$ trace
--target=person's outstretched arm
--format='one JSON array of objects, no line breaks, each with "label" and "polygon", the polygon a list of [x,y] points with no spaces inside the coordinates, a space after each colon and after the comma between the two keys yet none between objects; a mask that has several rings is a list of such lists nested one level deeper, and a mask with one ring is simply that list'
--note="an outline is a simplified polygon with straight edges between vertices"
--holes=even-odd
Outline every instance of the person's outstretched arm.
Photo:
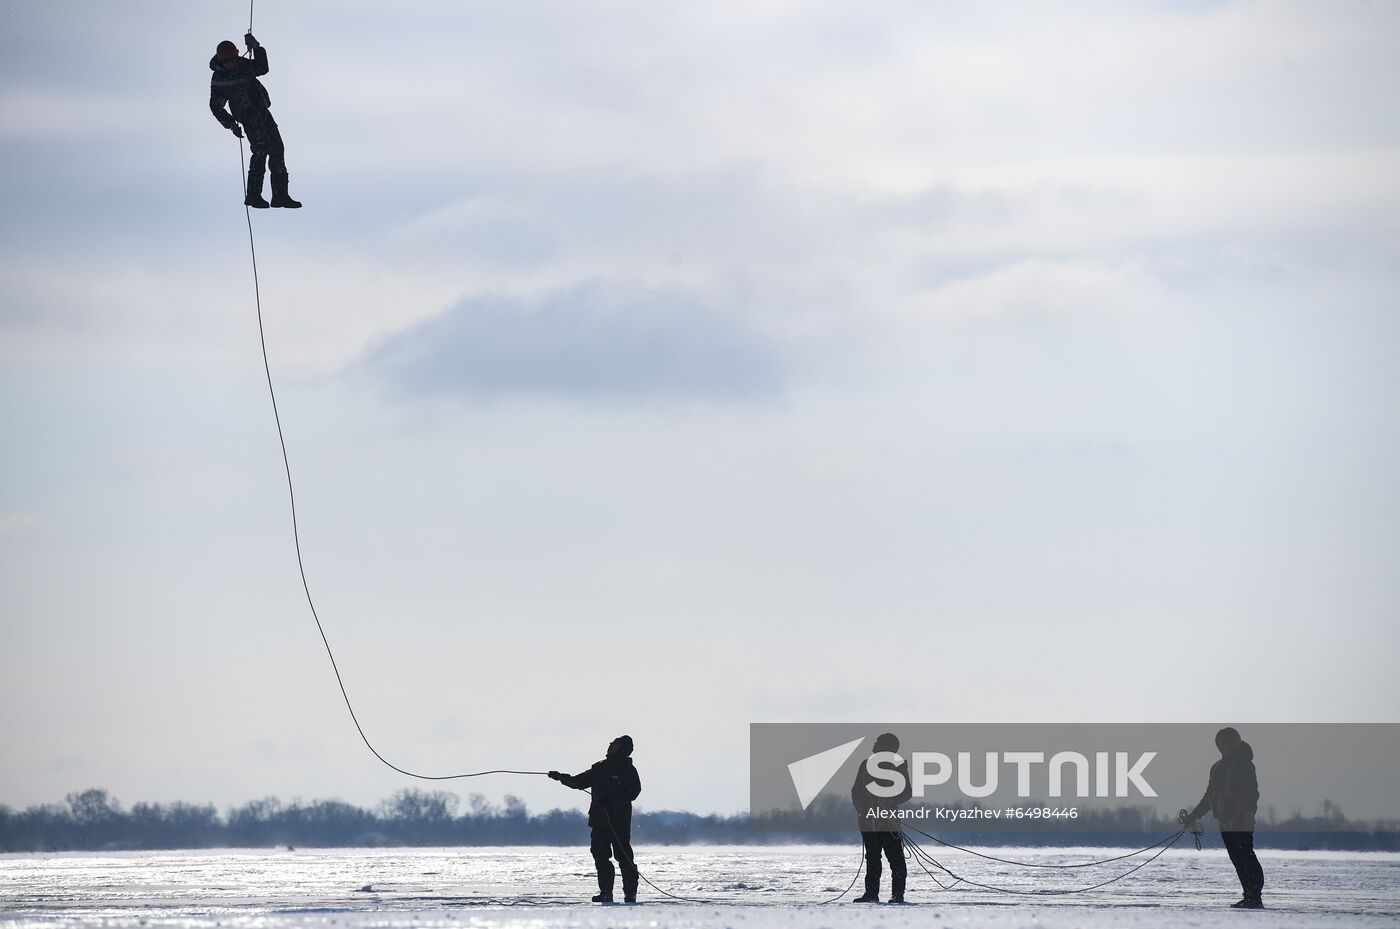
[{"label": "person's outstretched arm", "polygon": [[549,771],[548,776],[573,789],[580,790],[591,789],[592,785],[592,768],[577,775],[564,774],[558,771]]}]

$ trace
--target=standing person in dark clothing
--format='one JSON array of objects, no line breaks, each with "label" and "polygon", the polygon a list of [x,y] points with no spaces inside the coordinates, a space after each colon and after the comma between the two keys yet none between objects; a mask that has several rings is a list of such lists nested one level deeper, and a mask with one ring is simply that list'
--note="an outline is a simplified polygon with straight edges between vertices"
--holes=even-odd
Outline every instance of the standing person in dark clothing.
[{"label": "standing person in dark clothing", "polygon": [[[288,175],[284,158],[284,144],[277,124],[270,113],[270,97],[258,78],[269,71],[267,52],[251,33],[245,34],[245,43],[253,55],[252,59],[241,58],[233,41],[220,42],[210,63],[211,76],[210,109],[219,123],[241,138],[246,133],[252,152],[248,172],[245,205],[256,208],[298,208],[303,205],[288,194]],[[265,169],[270,158],[273,196],[270,205],[262,196]]]},{"label": "standing person in dark clothing", "polygon": [[[903,776],[903,789],[892,797],[885,797],[872,792],[871,788],[880,782],[868,772],[868,762],[860,765],[851,792],[852,802],[856,809],[864,847],[866,866],[864,895],[853,901],[859,903],[878,903],[882,868],[881,855],[888,859],[891,873],[891,903],[903,903],[908,869],[903,854],[902,825],[896,808],[910,799],[912,791],[907,762],[901,759],[893,768]],[[898,753],[899,739],[892,733],[885,733],[876,738],[872,755],[884,752]]]},{"label": "standing person in dark clothing", "polygon": [[1222,839],[1243,889],[1243,898],[1232,906],[1236,908],[1262,909],[1263,870],[1254,851],[1254,829],[1259,797],[1259,790],[1252,748],[1232,726],[1220,729],[1214,738],[1222,757],[1212,765],[1205,794],[1195,808],[1182,814],[1182,825],[1191,826],[1209,809],[1219,823]]},{"label": "standing person in dark clothing", "polygon": [[548,776],[573,789],[592,790],[587,822],[591,831],[590,851],[595,861],[600,893],[591,899],[598,903],[612,903],[615,872],[611,859],[615,857],[622,872],[624,902],[635,903],[639,876],[630,842],[632,803],[641,791],[640,779],[632,760],[633,742],[630,736],[622,735],[610,742],[604,759],[596,763],[583,773],[571,775],[549,770]]}]

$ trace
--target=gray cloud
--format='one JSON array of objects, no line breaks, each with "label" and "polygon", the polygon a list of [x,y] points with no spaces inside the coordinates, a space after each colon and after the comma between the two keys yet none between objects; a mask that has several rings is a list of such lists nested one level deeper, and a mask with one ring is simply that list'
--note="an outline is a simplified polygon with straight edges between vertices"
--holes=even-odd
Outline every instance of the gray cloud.
[{"label": "gray cloud", "polygon": [[783,367],[777,346],[723,311],[707,305],[699,295],[677,289],[649,290],[595,283],[555,292],[533,301],[510,297],[467,298],[440,315],[386,338],[354,366],[409,394],[508,395],[555,395],[589,399],[657,397],[735,400],[769,396],[782,389]]}]

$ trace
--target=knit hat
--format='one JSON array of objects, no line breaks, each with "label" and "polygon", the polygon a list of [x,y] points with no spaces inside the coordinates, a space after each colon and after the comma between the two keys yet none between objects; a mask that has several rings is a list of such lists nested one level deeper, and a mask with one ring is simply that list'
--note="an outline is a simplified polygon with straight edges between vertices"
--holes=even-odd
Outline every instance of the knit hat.
[{"label": "knit hat", "polygon": [[221,61],[226,61],[240,57],[237,47],[233,42],[226,40],[219,43],[216,49],[216,58]]}]

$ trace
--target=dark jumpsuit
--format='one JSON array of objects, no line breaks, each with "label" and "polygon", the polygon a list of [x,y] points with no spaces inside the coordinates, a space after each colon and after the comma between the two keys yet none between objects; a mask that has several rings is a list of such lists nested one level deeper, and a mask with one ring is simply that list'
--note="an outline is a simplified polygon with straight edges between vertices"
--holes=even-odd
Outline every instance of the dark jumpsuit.
[{"label": "dark jumpsuit", "polygon": [[634,899],[639,881],[630,841],[632,803],[640,793],[641,787],[638,773],[630,757],[616,754],[596,763],[586,771],[576,775],[561,775],[560,780],[566,786],[576,789],[590,789],[592,797],[589,808],[590,850],[596,866],[600,893],[605,896],[612,895],[615,873],[611,860],[615,857],[622,873],[624,897]]},{"label": "dark jumpsuit", "polygon": [[1254,850],[1254,833],[1259,795],[1259,788],[1252,747],[1246,742],[1241,742],[1235,751],[1215,762],[1210,769],[1207,789],[1201,800],[1188,816],[1193,821],[1210,809],[1219,823],[1222,841],[1235,868],[1245,899],[1260,900],[1264,883],[1264,874]]},{"label": "dark jumpsuit", "polygon": [[902,762],[895,767],[904,777],[904,789],[894,797],[878,797],[869,790],[874,781],[867,771],[866,764],[861,763],[851,792],[852,802],[856,809],[865,853],[865,889],[867,897],[878,897],[882,871],[882,855],[890,865],[892,899],[903,900],[907,876],[907,866],[903,852],[903,835],[900,820],[893,818],[880,818],[875,815],[878,811],[892,812],[912,797],[912,790],[907,763]]},{"label": "dark jumpsuit", "polygon": [[210,60],[211,77],[210,110],[225,128],[231,129],[237,123],[242,125],[252,153],[249,168],[249,192],[260,192],[265,169],[269,160],[275,188],[284,188],[287,175],[284,153],[284,144],[277,124],[270,113],[270,97],[258,78],[270,71],[266,49],[258,45],[253,51],[254,59],[237,58],[233,70],[226,69],[216,57]]}]

